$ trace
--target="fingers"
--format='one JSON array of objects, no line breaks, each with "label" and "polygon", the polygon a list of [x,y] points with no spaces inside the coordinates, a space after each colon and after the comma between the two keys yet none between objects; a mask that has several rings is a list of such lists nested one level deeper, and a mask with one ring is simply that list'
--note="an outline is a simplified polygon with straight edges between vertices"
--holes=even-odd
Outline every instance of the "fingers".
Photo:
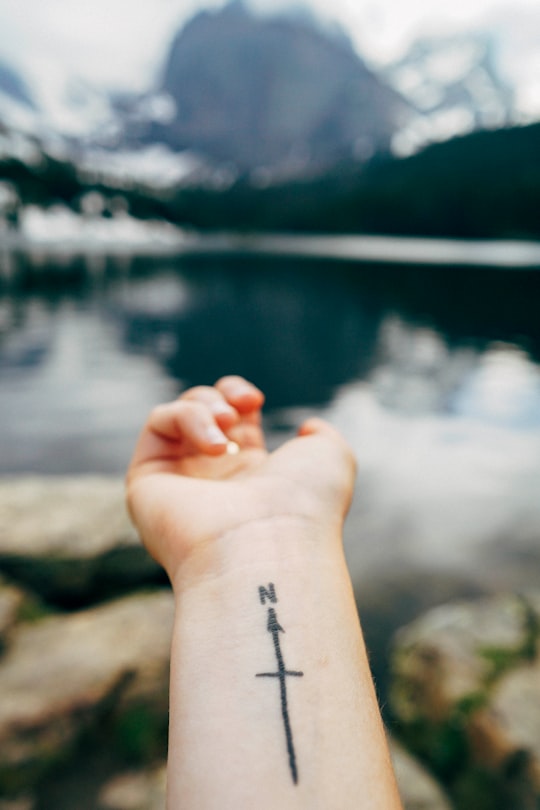
[{"label": "fingers", "polygon": [[[238,376],[228,376],[219,380],[214,387],[200,386],[189,390],[182,395],[181,400],[187,399],[205,403],[211,410],[214,415],[219,426],[226,432],[228,437],[243,449],[254,448],[263,449],[265,445],[264,437],[261,425],[262,421],[261,410],[264,400],[262,392],[251,383]],[[229,451],[234,448],[228,447]]]},{"label": "fingers", "polygon": [[239,414],[236,408],[229,404],[222,394],[215,388],[208,386],[198,386],[188,390],[180,397],[180,401],[191,401],[200,403],[205,405],[220,426],[225,429],[239,421]]},{"label": "fingers", "polygon": [[217,456],[249,448],[264,448],[264,438],[260,427],[261,417],[260,411],[265,397],[256,387],[242,378],[233,376],[223,378],[214,386],[197,386],[186,391],[175,401],[157,406],[151,413],[138,443],[132,463],[136,465],[147,461],[164,460],[179,460],[183,457],[198,454]]},{"label": "fingers", "polygon": [[262,421],[261,409],[264,403],[264,395],[258,388],[240,376],[227,376],[219,380],[215,387],[229,404],[233,406],[239,415],[239,421],[227,431],[229,437],[243,449],[265,449],[265,441],[261,425]]},{"label": "fingers", "polygon": [[259,416],[264,402],[264,394],[253,384],[238,376],[228,376],[220,379],[214,386],[199,386],[189,389],[180,398],[198,401],[207,404],[215,415],[226,420],[229,415],[238,414],[245,416],[254,415]]},{"label": "fingers", "polygon": [[237,376],[227,376],[220,379],[215,385],[215,389],[220,392],[227,402],[235,408],[240,414],[245,415],[259,413],[264,403],[264,394],[255,386],[241,377]]},{"label": "fingers", "polygon": [[[213,455],[218,455],[226,451],[228,441],[227,437],[217,423],[215,415],[209,405],[203,402],[187,399],[181,399],[174,402],[158,406],[151,413],[148,424],[149,429],[160,437],[170,441],[179,442],[193,450]],[[234,421],[234,415],[225,411],[224,416],[229,417]]]},{"label": "fingers", "polygon": [[298,436],[303,437],[314,436],[329,440],[342,455],[351,472],[355,475],[357,464],[356,459],[349,445],[338,430],[324,420],[316,417],[312,417],[302,424],[298,431]]},{"label": "fingers", "polygon": [[323,419],[316,417],[311,417],[301,425],[298,431],[298,436],[306,436],[319,434],[335,440],[339,442],[345,443],[345,441],[339,432],[331,425]]}]

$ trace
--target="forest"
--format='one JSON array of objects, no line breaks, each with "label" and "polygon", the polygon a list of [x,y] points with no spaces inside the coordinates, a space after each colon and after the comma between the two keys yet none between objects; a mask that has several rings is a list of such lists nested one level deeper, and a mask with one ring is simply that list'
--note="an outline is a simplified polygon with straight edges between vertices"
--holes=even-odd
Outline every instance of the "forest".
[{"label": "forest", "polygon": [[489,131],[479,131],[430,146],[407,159],[380,154],[367,163],[343,163],[324,173],[310,178],[258,186],[247,176],[240,177],[226,189],[197,186],[175,188],[160,192],[139,186],[121,190],[103,185],[90,186],[81,179],[75,165],[67,160],[56,159],[44,153],[37,165],[29,166],[15,159],[0,160],[0,181],[8,181],[16,190],[21,205],[36,204],[45,207],[60,203],[78,211],[81,198],[90,190],[97,190],[108,200],[121,194],[131,215],[143,219],[164,219],[181,226],[212,230],[390,234],[440,237],[534,239],[540,237],[540,123]]}]

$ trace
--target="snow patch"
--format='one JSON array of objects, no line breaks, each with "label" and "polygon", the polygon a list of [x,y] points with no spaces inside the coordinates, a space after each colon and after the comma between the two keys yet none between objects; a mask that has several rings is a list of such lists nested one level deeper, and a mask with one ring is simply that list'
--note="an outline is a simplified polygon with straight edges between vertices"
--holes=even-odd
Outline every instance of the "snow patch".
[{"label": "snow patch", "polygon": [[128,189],[140,184],[155,189],[165,189],[177,186],[200,170],[202,161],[192,152],[184,151],[179,153],[171,151],[168,147],[162,144],[155,144],[142,149],[112,151],[98,148],[91,148],[85,151],[78,163],[79,174],[82,180],[91,183],[105,183],[115,188]]},{"label": "snow patch", "polygon": [[184,244],[186,237],[184,230],[162,221],[140,221],[125,213],[119,213],[111,218],[80,216],[63,206],[54,206],[48,209],[42,209],[36,206],[27,206],[21,210],[20,223],[20,237],[27,242],[44,246],[60,246],[67,251],[80,248],[93,249],[106,247],[115,249],[145,247],[175,248]]}]

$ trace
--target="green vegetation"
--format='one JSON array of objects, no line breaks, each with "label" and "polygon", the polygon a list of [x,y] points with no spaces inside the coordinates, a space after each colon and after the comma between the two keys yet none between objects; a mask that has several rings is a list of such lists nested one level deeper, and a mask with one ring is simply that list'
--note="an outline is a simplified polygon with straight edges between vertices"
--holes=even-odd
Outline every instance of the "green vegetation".
[{"label": "green vegetation", "polygon": [[136,765],[166,758],[168,730],[168,717],[166,712],[161,712],[152,711],[150,707],[140,704],[130,708],[115,721],[114,735],[117,752],[122,755],[126,762]]},{"label": "green vegetation", "polygon": [[515,648],[511,648],[492,645],[481,646],[478,651],[480,656],[488,663],[490,669],[485,682],[486,689],[495,684],[508,672],[514,669],[524,662],[533,662],[538,654],[540,642],[540,622],[537,614],[524,598],[519,601],[522,613],[523,631],[523,637]]},{"label": "green vegetation", "polygon": [[[490,764],[479,760],[477,750],[481,740],[485,721],[490,715],[492,699],[497,686],[506,675],[537,659],[540,646],[540,622],[537,610],[524,597],[516,599],[516,607],[520,613],[522,633],[515,645],[480,645],[475,652],[481,661],[487,665],[475,688],[451,704],[445,702],[445,694],[438,694],[436,685],[438,658],[435,652],[427,650],[417,653],[418,669],[410,666],[411,651],[406,648],[394,655],[393,705],[399,708],[396,717],[400,737],[408,749],[415,752],[442,782],[452,798],[456,810],[507,810],[511,808],[526,810],[539,807],[533,774],[534,766],[530,752],[524,749],[519,749],[504,757],[499,764]],[[420,697],[428,694],[426,704]],[[430,666],[423,670],[426,661]]]}]

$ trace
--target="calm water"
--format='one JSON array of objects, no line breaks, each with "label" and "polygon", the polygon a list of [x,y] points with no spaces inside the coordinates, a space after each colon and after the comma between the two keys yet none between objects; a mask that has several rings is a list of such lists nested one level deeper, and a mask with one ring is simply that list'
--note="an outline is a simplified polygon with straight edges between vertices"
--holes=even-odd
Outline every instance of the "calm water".
[{"label": "calm water", "polygon": [[[526,585],[539,580],[540,502],[540,273],[532,271],[387,266],[285,258],[207,257],[168,259],[68,259],[52,263],[38,257],[3,260],[0,305],[0,474],[123,473],[137,433],[150,407],[196,383],[211,383],[226,372],[244,374],[267,392],[266,420],[272,446],[283,440],[307,414],[318,413],[338,426],[355,448],[360,462],[358,492],[347,528],[347,549],[355,580],[407,570],[426,571],[425,590],[435,587],[432,572],[444,571],[477,581]],[[44,273],[53,279],[45,286]]]}]

